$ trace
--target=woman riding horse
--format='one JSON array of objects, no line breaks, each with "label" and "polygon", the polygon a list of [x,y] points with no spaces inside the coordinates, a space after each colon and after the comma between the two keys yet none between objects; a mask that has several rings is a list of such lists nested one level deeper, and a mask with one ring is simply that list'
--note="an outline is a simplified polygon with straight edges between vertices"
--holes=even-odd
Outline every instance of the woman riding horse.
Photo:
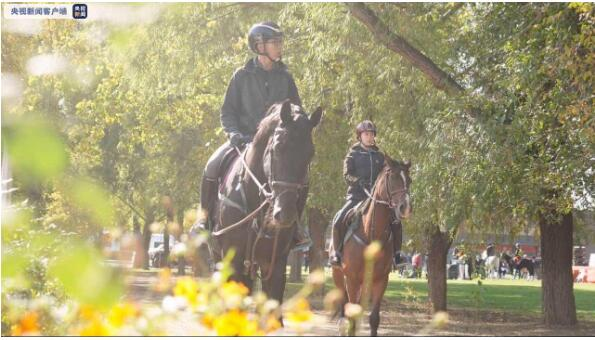
[{"label": "woman riding horse", "polygon": [[[349,210],[368,197],[365,191],[370,192],[372,185],[375,181],[384,164],[384,154],[380,152],[376,144],[375,139],[377,131],[376,127],[370,120],[364,120],[356,126],[356,135],[358,142],[352,146],[344,161],[344,165],[343,169],[344,177],[349,186],[347,191],[346,202],[344,206],[338,211],[333,220],[332,225],[332,247],[329,261],[332,266],[340,266],[341,264],[343,242],[346,226],[344,223],[344,219]],[[396,218],[391,225],[394,237],[395,263],[399,263],[399,252],[401,248],[402,236],[402,226]]]},{"label": "woman riding horse", "polygon": [[372,336],[376,336],[380,318],[379,312],[381,301],[388,283],[388,277],[392,267],[393,241],[395,235],[391,231],[391,225],[395,216],[398,221],[408,217],[411,211],[409,196],[409,189],[411,181],[409,174],[410,163],[403,164],[386,157],[384,165],[373,186],[369,206],[362,217],[362,222],[345,243],[344,248],[344,257],[341,267],[333,266],[333,277],[336,287],[343,292],[343,304],[340,311],[342,317],[344,313],[344,306],[346,302],[361,304],[365,269],[364,250],[372,241],[380,241],[381,249],[373,263],[371,283],[371,312],[369,321]]}]

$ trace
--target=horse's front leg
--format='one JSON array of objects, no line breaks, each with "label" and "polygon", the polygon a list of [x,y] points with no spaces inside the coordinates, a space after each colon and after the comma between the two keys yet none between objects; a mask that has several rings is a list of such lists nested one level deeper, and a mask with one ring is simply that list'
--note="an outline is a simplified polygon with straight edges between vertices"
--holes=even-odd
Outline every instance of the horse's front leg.
[{"label": "horse's front leg", "polygon": [[377,336],[377,331],[379,326],[380,320],[380,308],[383,296],[387,286],[388,282],[388,273],[385,278],[372,283],[371,302],[371,313],[369,317],[369,322],[370,326],[371,336]]},{"label": "horse's front leg", "polygon": [[[262,279],[262,289],[269,299],[273,299],[278,301],[280,306],[283,302],[284,294],[286,283],[286,274],[287,256],[282,255],[275,260],[275,265],[270,274],[270,278],[266,279],[269,274],[271,262],[260,266],[260,271]],[[280,315],[278,320],[282,326],[284,326],[282,314]]]},{"label": "horse's front leg", "polygon": [[236,253],[231,263],[233,269],[233,273],[228,280],[239,282],[245,285],[249,290],[251,295],[253,288],[253,281],[250,275],[244,275],[244,259],[245,261],[244,255],[240,253]]},{"label": "horse's front leg", "polygon": [[271,272],[270,277],[267,281],[265,276],[268,276],[270,268],[270,263],[265,266],[261,266],[261,270],[263,291],[267,294],[268,297],[277,300],[281,304],[283,303],[283,299],[286,282],[286,274],[287,256],[281,256],[276,259],[274,268],[272,268],[272,274]]},{"label": "horse's front leg", "polygon": [[[347,274],[345,277],[346,289],[348,301],[353,304],[360,304],[361,295],[363,284],[363,278],[359,275],[351,275]],[[347,330],[348,336],[356,336],[356,324],[355,320],[349,320],[349,324]]]}]

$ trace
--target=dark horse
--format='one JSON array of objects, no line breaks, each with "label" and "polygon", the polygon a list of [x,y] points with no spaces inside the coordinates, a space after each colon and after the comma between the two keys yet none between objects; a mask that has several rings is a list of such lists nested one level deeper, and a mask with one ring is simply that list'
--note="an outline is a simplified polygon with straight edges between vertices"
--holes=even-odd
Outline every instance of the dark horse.
[{"label": "dark horse", "polygon": [[[394,215],[399,221],[410,216],[411,208],[409,194],[409,189],[411,181],[409,174],[410,163],[403,164],[386,157],[384,168],[378,176],[371,193],[371,198],[364,202],[364,206],[369,205],[362,217],[362,222],[359,227],[345,243],[343,252],[344,258],[341,268],[333,267],[333,277],[336,287],[343,292],[343,300],[339,314],[344,317],[344,308],[346,302],[361,304],[365,270],[364,249],[373,241],[380,241],[381,249],[374,261],[371,283],[371,312],[369,320],[371,335],[376,337],[380,319],[380,304],[385,291],[392,266],[393,246],[390,224]],[[355,335],[355,329],[351,328],[349,336]]]},{"label": "dark horse", "polygon": [[534,264],[531,260],[524,258],[522,259],[518,256],[513,257],[506,253],[501,253],[502,260],[506,261],[511,269],[513,275],[513,279],[519,277],[517,278],[522,278],[522,272],[527,271],[530,277],[530,278],[534,278],[535,271],[534,268]]},{"label": "dark horse", "polygon": [[312,131],[321,120],[322,111],[319,107],[309,118],[303,111],[301,107],[287,101],[272,105],[261,122],[253,141],[240,156],[234,160],[222,182],[219,198],[209,215],[213,224],[214,248],[214,257],[223,256],[231,249],[235,249],[235,255],[232,261],[234,272],[230,279],[245,284],[251,291],[254,280],[260,271],[263,291],[270,297],[282,302],[286,279],[285,273],[288,254],[307,198],[309,165],[314,154]]}]

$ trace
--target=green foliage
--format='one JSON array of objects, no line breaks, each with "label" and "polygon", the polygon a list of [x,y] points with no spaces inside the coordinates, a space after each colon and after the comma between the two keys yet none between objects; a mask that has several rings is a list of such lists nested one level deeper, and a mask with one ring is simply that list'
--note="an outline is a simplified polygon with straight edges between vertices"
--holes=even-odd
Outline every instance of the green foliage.
[{"label": "green foliage", "polygon": [[[77,22],[64,20],[44,21],[38,34],[25,36],[10,29],[2,34],[3,71],[23,80],[23,95],[2,102],[2,137],[17,191],[11,195],[11,203],[19,212],[9,219],[3,218],[3,279],[16,280],[37,291],[49,289],[44,285],[34,287],[30,277],[47,279],[35,257],[53,260],[66,240],[92,238],[103,228],[130,228],[130,215],[133,211],[148,223],[164,218],[160,197],[169,195],[178,214],[196,206],[202,170],[210,154],[225,140],[219,121],[219,112],[226,86],[234,70],[252,56],[246,45],[246,33],[253,22],[276,20],[287,34],[284,60],[295,77],[306,111],[322,105],[326,113],[314,136],[316,155],[311,167],[309,204],[331,216],[343,203],[342,160],[353,141],[353,127],[362,119],[373,119],[379,127],[378,141],[381,149],[394,158],[412,160],[413,218],[406,222],[406,235],[424,240],[429,227],[437,225],[454,237],[459,227],[478,233],[493,232],[514,233],[531,223],[537,213],[553,210],[566,212],[581,203],[580,209],[593,211],[595,129],[593,116],[594,10],[592,4],[485,3],[475,4],[373,4],[369,5],[394,33],[403,37],[466,88],[467,96],[452,99],[432,87],[420,71],[376,42],[368,30],[350,15],[345,5],[332,3],[236,4],[208,3],[159,5],[155,18],[117,26],[107,21]],[[38,55],[58,56],[66,63],[66,72],[54,64],[43,74],[29,72],[27,61]],[[92,265],[93,256],[75,265]],[[78,282],[63,282],[72,289]],[[54,278],[67,276],[59,270]]]},{"label": "green foliage", "polygon": [[68,295],[81,303],[83,303],[102,308],[109,308],[119,301],[123,293],[123,281],[116,276],[116,272],[102,263],[102,258],[96,250],[87,246],[75,246],[63,249],[56,259],[49,268],[49,274],[60,282]]}]

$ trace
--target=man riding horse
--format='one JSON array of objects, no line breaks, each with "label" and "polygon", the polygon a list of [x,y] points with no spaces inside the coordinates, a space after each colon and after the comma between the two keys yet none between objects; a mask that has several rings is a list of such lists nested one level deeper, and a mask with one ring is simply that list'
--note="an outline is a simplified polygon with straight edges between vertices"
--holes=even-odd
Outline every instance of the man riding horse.
[{"label": "man riding horse", "polygon": [[[365,120],[356,126],[356,135],[358,142],[352,146],[344,161],[344,166],[343,171],[344,177],[349,186],[346,197],[347,201],[343,207],[338,211],[333,220],[332,225],[332,248],[330,256],[330,263],[334,266],[341,266],[342,256],[343,239],[346,231],[345,218],[350,209],[354,208],[357,204],[365,200],[369,195],[378,175],[384,167],[384,154],[380,152],[375,142],[376,132],[376,127],[370,120]],[[400,252],[402,240],[402,225],[397,219],[393,219],[391,226],[394,237],[393,240],[395,252],[394,259],[397,264],[400,262]]]},{"label": "man riding horse", "polygon": [[[230,152],[237,153],[234,148],[243,149],[247,143],[251,142],[259,124],[271,105],[288,99],[291,103],[302,106],[296,85],[292,76],[288,71],[286,65],[281,61],[283,49],[283,33],[278,25],[272,22],[264,22],[253,25],[248,34],[248,43],[250,48],[257,56],[251,59],[242,67],[235,71],[227,89],[220,115],[223,128],[229,140],[217,149],[209,159],[205,167],[201,183],[199,220],[195,227],[205,230],[211,230],[209,220],[209,211],[216,198],[224,159]],[[295,242],[296,249],[308,247],[311,243],[309,236],[298,222],[298,230]]]}]

